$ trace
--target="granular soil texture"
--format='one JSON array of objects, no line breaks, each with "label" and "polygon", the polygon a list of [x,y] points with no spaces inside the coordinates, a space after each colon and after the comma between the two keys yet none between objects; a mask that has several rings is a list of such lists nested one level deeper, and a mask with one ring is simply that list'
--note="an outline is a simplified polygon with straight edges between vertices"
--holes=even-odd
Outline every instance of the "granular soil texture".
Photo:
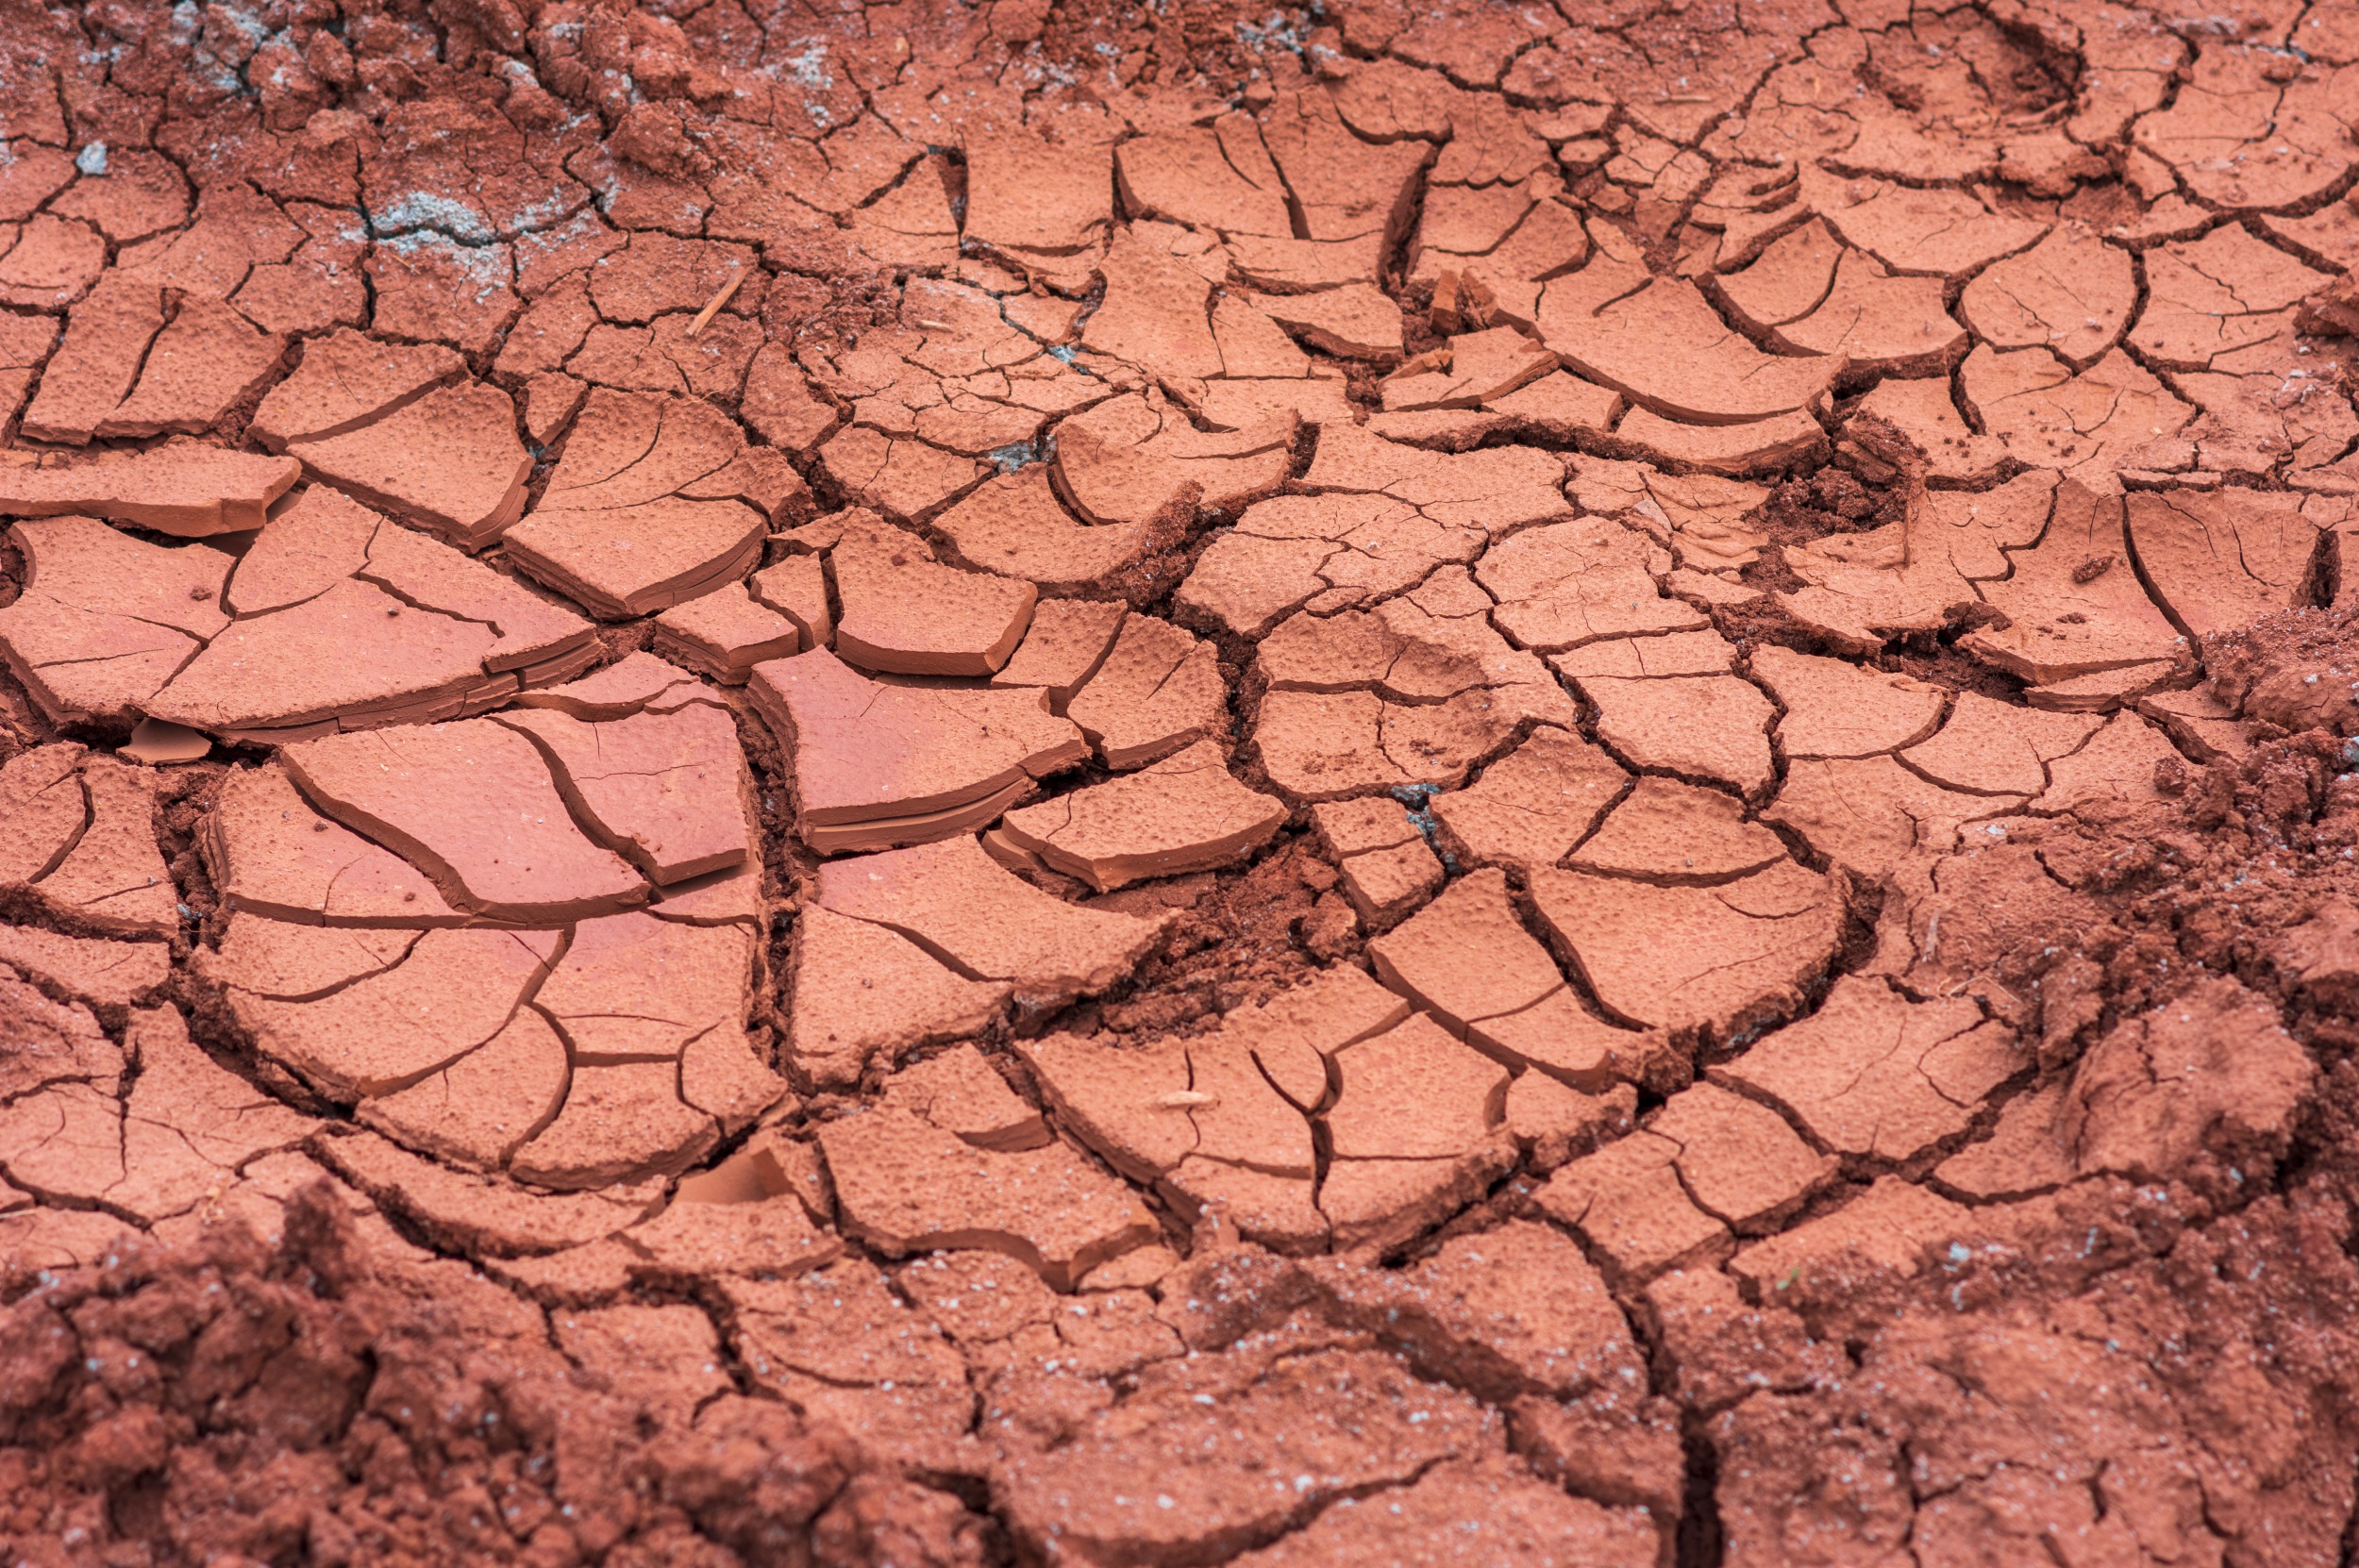
[{"label": "granular soil texture", "polygon": [[2352,1564],[2359,1537],[2359,429],[2346,369],[2359,317],[2359,8],[2261,4],[2195,18],[2107,3],[1354,4],[1308,10],[945,1],[793,9],[743,0],[194,0],[0,11],[0,1547],[24,1564],[1559,1564],[1598,1568]]}]

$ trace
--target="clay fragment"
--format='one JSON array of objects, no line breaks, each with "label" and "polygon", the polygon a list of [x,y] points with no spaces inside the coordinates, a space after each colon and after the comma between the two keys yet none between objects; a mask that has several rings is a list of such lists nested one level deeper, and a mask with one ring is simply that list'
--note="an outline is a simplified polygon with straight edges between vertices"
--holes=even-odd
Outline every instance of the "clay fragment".
[{"label": "clay fragment", "polygon": [[513,919],[552,921],[615,911],[645,901],[648,886],[627,864],[577,830],[541,754],[526,737],[493,720],[470,720],[425,728],[386,729],[303,742],[281,753],[295,782],[319,808],[358,832],[390,846],[427,873],[447,898],[473,911]]},{"label": "clay fragment", "polygon": [[169,948],[163,943],[68,936],[31,926],[0,925],[0,962],[100,1009],[125,1009],[142,1000],[164,981],[169,972]]},{"label": "clay fragment", "polygon": [[994,687],[1038,688],[1046,693],[1052,710],[1060,711],[1097,671],[1112,649],[1128,610],[1119,603],[1053,598],[1037,604],[1024,641],[992,680]]},{"label": "clay fragment", "polygon": [[1210,741],[1197,742],[1136,773],[1009,813],[1001,831],[1010,842],[1104,892],[1138,880],[1209,869],[1243,859],[1271,837],[1286,819],[1283,803],[1247,789],[1230,776],[1222,748]]},{"label": "clay fragment", "polygon": [[1376,929],[1393,925],[1424,901],[1444,882],[1445,869],[1398,802],[1381,798],[1319,803],[1312,808],[1313,822],[1329,851],[1339,862],[1344,891],[1364,922]]},{"label": "clay fragment", "polygon": [[1715,1080],[1737,1083],[1784,1107],[1821,1144],[1841,1152],[1902,1161],[1966,1130],[1984,1097],[2022,1066],[2022,1058],[2005,1026],[1983,1022],[1980,1009],[1967,998],[1914,1003],[1881,981],[1849,975],[1838,981],[1817,1012],[1764,1038],[1734,1061],[1712,1071]]},{"label": "clay fragment", "polygon": [[1044,589],[1068,592],[1094,587],[1138,561],[1151,546],[1146,522],[1097,524],[1076,519],[1057,497],[1045,467],[1033,464],[1012,474],[990,479],[934,521],[966,562],[979,569],[1030,580]]},{"label": "clay fragment", "polygon": [[87,444],[97,426],[129,393],[150,342],[163,325],[162,294],[156,285],[117,271],[107,274],[69,313],[64,335],[42,374],[40,385],[25,413],[20,429],[30,438],[75,445]]},{"label": "clay fragment", "polygon": [[1077,726],[1049,713],[1038,691],[961,691],[881,686],[856,673],[824,648],[755,667],[747,692],[791,758],[796,779],[800,835],[821,852],[933,841],[983,826],[1001,813],[1035,779],[1079,761],[1083,743]]},{"label": "clay fragment", "polygon": [[293,787],[280,763],[230,772],[200,838],[209,875],[227,906],[283,921],[341,926],[433,926],[460,924],[465,917],[448,903],[431,880],[399,856],[319,815]]},{"label": "clay fragment", "polygon": [[212,429],[238,404],[277,375],[285,341],[257,328],[224,303],[193,297],[184,300],[176,318],[153,340],[133,391],[92,432],[98,438],[148,437],[173,431],[193,434]]},{"label": "clay fragment", "polygon": [[880,1109],[828,1124],[818,1135],[849,1231],[891,1256],[945,1248],[979,1247],[1009,1253],[1033,1267],[1053,1288],[1070,1289],[1083,1274],[1156,1235],[1151,1218],[1129,1191],[1060,1143],[1008,1153],[981,1149],[908,1111]]},{"label": "clay fragment", "polygon": [[84,513],[190,539],[260,527],[268,507],[293,486],[302,471],[288,459],[236,453],[186,442],[174,442],[144,452],[108,452],[81,461],[51,467],[10,466],[0,470],[0,515],[38,518]]},{"label": "clay fragment", "polygon": [[219,602],[231,559],[209,545],[165,550],[87,518],[64,517],[16,524],[7,534],[26,565],[23,593],[0,612],[0,653],[44,710],[58,717],[88,715],[119,720],[146,708],[154,696],[226,623]]},{"label": "clay fragment", "polygon": [[726,685],[744,685],[755,664],[804,651],[801,629],[795,622],[756,601],[744,584],[734,584],[664,610],[656,618],[655,651]]},{"label": "clay fragment", "polygon": [[1040,892],[997,866],[970,838],[957,838],[940,843],[827,862],[820,871],[820,903],[828,909],[898,930],[970,978],[1008,982],[1024,997],[1062,999],[1104,990],[1128,974],[1160,938],[1169,921],[1073,907]]},{"label": "clay fragment", "polygon": [[1862,757],[1906,747],[1927,739],[1941,719],[1942,694],[1937,687],[1899,676],[1862,671],[1845,661],[1802,654],[1771,644],[1755,651],[1750,668],[1786,710],[1775,728],[1779,748],[1789,758]]},{"label": "clay fragment", "polygon": [[1574,1228],[1626,1278],[1644,1279],[1722,1248],[1730,1235],[1725,1226],[1688,1199],[1676,1168],[1679,1144],[1643,1128],[1564,1166],[1540,1191],[1537,1201],[1545,1212]]},{"label": "clay fragment", "polygon": [[1231,512],[1276,491],[1286,475],[1297,421],[1291,413],[1232,433],[1201,433],[1158,399],[1122,396],[1068,419],[1059,426],[1056,468],[1065,492],[1085,520],[1096,525],[1146,525],[1195,488],[1195,507]]},{"label": "clay fragment", "polygon": [[463,372],[465,361],[446,346],[386,344],[345,327],[306,345],[303,360],[288,378],[271,391],[257,409],[248,429],[269,449],[282,452],[291,442],[342,436],[409,405]]},{"label": "clay fragment", "polygon": [[1629,775],[1599,748],[1571,731],[1548,727],[1537,729],[1518,748],[1488,766],[1475,784],[1434,795],[1430,809],[1452,850],[1463,862],[1531,867],[1558,864],[1573,845],[1584,839],[1629,781]]},{"label": "clay fragment", "polygon": [[745,863],[750,857],[752,785],[731,714],[710,702],[688,702],[669,712],[644,712],[611,721],[583,721],[559,711],[526,709],[495,721],[532,738],[575,818],[661,888]]},{"label": "clay fragment", "polygon": [[863,518],[850,521],[829,557],[843,610],[834,640],[838,655],[847,662],[871,671],[922,676],[987,676],[1005,665],[1029,623],[1037,592],[1029,581],[951,570],[934,561],[932,549],[918,536]]},{"label": "clay fragment", "polygon": [[1794,1005],[1801,986],[1832,957],[1842,921],[1835,889],[1824,878],[1788,861],[1716,888],[1665,887],[1573,872],[1534,872],[1531,882],[1532,899],[1542,923],[1572,956],[1582,976],[1608,1011],[1644,1025],[1718,1031]]},{"label": "clay fragment", "polygon": [[895,930],[812,905],[799,914],[792,985],[790,1049],[796,1069],[823,1086],[855,1082],[872,1056],[892,1059],[932,1041],[979,1032],[999,1012],[1010,993],[1009,985],[965,977]]},{"label": "clay fragment", "polygon": [[1096,748],[1108,767],[1119,770],[1140,767],[1204,739],[1224,737],[1229,724],[1227,692],[1213,646],[1171,625],[1149,616],[1134,614],[1125,619],[1113,645],[1094,675],[1065,704],[1065,713]]},{"label": "clay fragment", "polygon": [[507,394],[488,385],[474,382],[442,387],[343,433],[290,440],[285,450],[312,475],[473,553],[499,538],[522,513],[532,460],[517,437],[514,406]]},{"label": "clay fragment", "polygon": [[1011,1150],[1036,1147],[1050,1142],[1051,1134],[1038,1112],[1012,1093],[1006,1081],[972,1045],[962,1044],[898,1071],[886,1083],[887,1105],[902,1108],[983,1149]]},{"label": "clay fragment", "polygon": [[1723,881],[1764,870],[1788,858],[1783,842],[1759,823],[1747,821],[1742,802],[1722,792],[1649,776],[1637,780],[1631,792],[1609,811],[1598,829],[1565,859],[1572,867],[1666,885],[1698,885]]}]

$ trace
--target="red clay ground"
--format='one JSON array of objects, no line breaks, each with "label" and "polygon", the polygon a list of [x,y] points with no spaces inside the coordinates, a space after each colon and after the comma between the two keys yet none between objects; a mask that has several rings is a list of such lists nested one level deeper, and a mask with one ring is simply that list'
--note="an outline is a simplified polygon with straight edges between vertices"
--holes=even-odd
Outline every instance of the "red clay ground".
[{"label": "red clay ground", "polygon": [[855,1564],[2313,1565],[2359,1561],[2359,425],[2346,378],[2359,294],[2359,8],[2259,3],[2199,18],[2105,3],[1354,4],[1341,10],[530,0],[108,4],[0,15],[0,1546],[25,1564]]}]

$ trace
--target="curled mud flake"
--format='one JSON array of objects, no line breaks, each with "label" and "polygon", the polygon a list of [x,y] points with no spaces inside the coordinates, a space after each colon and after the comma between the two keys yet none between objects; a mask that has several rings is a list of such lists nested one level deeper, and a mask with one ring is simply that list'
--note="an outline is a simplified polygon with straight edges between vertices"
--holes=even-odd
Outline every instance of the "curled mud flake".
[{"label": "curled mud flake", "polygon": [[250,429],[272,450],[284,450],[288,442],[342,436],[413,402],[463,373],[464,360],[443,346],[384,343],[347,328],[308,343],[297,370],[267,395],[257,409]]},{"label": "curled mud flake", "polygon": [[523,511],[531,459],[516,436],[514,407],[508,394],[479,382],[444,386],[341,434],[291,441],[286,449],[312,475],[469,551],[480,550],[500,537]]},{"label": "curled mud flake", "polygon": [[1134,774],[1010,813],[999,834],[1017,848],[1104,892],[1134,881],[1231,864],[1268,841],[1285,820],[1283,804],[1241,784],[1229,773],[1223,746],[1203,740]]},{"label": "curled mud flake", "polygon": [[932,1041],[976,1033],[999,1015],[1012,990],[1007,984],[966,978],[897,931],[814,906],[800,912],[791,982],[792,1007],[788,1046],[795,1070],[826,1087],[856,1082],[870,1058],[892,1059]]},{"label": "curled mud flake", "polygon": [[757,601],[745,584],[734,583],[663,611],[656,618],[654,651],[725,685],[743,686],[755,664],[804,652],[802,628],[794,621]]},{"label": "curled mud flake", "polygon": [[996,865],[970,837],[918,847],[831,861],[820,867],[820,903],[830,910],[899,931],[969,977],[1009,983],[1028,1001],[1059,1001],[1103,991],[1127,976],[1161,938],[1172,916],[1156,919],[1071,906],[1041,892]]},{"label": "curled mud flake", "polygon": [[1095,525],[1076,519],[1059,499],[1045,466],[1031,465],[992,479],[935,519],[935,525],[970,566],[1032,581],[1044,590],[1066,592],[1092,587],[1119,575],[1154,549],[1154,536],[1146,521]]},{"label": "curled mud flake", "polygon": [[0,472],[0,514],[35,518],[84,513],[179,537],[197,538],[260,527],[268,508],[292,487],[302,472],[293,460],[229,451],[190,442],[176,441],[145,451],[111,451],[82,460],[44,467],[12,466]]},{"label": "curled mud flake", "polygon": [[542,754],[523,734],[493,720],[469,720],[426,727],[403,727],[302,742],[281,753],[298,785],[319,808],[356,831],[390,846],[427,872],[448,897],[477,913],[522,920],[559,920],[614,911],[645,902],[648,885],[627,863],[582,834],[569,811]]},{"label": "curled mud flake", "polygon": [[979,1149],[951,1130],[911,1111],[883,1108],[827,1124],[818,1137],[848,1231],[892,1257],[955,1247],[1006,1252],[1034,1268],[1053,1288],[1069,1289],[1083,1274],[1156,1236],[1152,1218],[1129,1189],[1060,1143],[1014,1152]]},{"label": "curled mud flake", "polygon": [[1733,1062],[1712,1071],[1715,1080],[1738,1084],[1781,1105],[1823,1145],[1842,1153],[1902,1161],[1966,1131],[1985,1097],[2027,1064],[2006,1026],[1984,1022],[1977,1006],[1964,998],[1915,1003],[1880,979],[1841,977],[1816,1014],[1765,1036]]},{"label": "curled mud flake", "polygon": [[0,611],[0,653],[43,710],[58,718],[122,719],[145,709],[157,693],[226,623],[219,605],[230,558],[208,545],[162,548],[81,516],[17,523],[6,537],[21,553],[27,569],[24,592]]},{"label": "curled mud flake", "polygon": [[971,831],[994,820],[1037,779],[1073,765],[1087,754],[1079,727],[1050,713],[1039,690],[974,691],[880,685],[862,676],[824,648],[755,667],[747,690],[753,703],[781,743],[795,779],[799,835],[821,853],[928,842]]},{"label": "curled mud flake", "polygon": [[1012,655],[1029,625],[1038,591],[1023,579],[960,571],[941,565],[922,537],[866,519],[847,518],[845,532],[828,555],[843,611],[836,626],[835,649],[846,661],[872,672],[928,676],[987,676],[998,671]]},{"label": "curled mud flake", "polygon": [[1290,412],[1230,432],[1205,432],[1193,429],[1180,411],[1153,394],[1117,397],[1067,419],[1058,426],[1055,473],[1084,521],[1098,525],[1147,525],[1195,489],[1195,507],[1232,512],[1278,490],[1287,475],[1298,420]]}]

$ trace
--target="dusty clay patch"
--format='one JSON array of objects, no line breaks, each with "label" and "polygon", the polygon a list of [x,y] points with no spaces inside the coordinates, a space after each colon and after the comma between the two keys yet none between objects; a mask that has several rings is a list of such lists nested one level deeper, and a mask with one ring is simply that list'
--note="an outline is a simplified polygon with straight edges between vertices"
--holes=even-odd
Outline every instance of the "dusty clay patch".
[{"label": "dusty clay patch", "polygon": [[2350,1559],[2359,1460],[2359,433],[2345,370],[2359,319],[2359,12],[1761,7],[919,5],[823,15],[739,1],[292,5],[0,10],[0,1547],[26,1563],[1205,1564],[2327,1563]]}]

